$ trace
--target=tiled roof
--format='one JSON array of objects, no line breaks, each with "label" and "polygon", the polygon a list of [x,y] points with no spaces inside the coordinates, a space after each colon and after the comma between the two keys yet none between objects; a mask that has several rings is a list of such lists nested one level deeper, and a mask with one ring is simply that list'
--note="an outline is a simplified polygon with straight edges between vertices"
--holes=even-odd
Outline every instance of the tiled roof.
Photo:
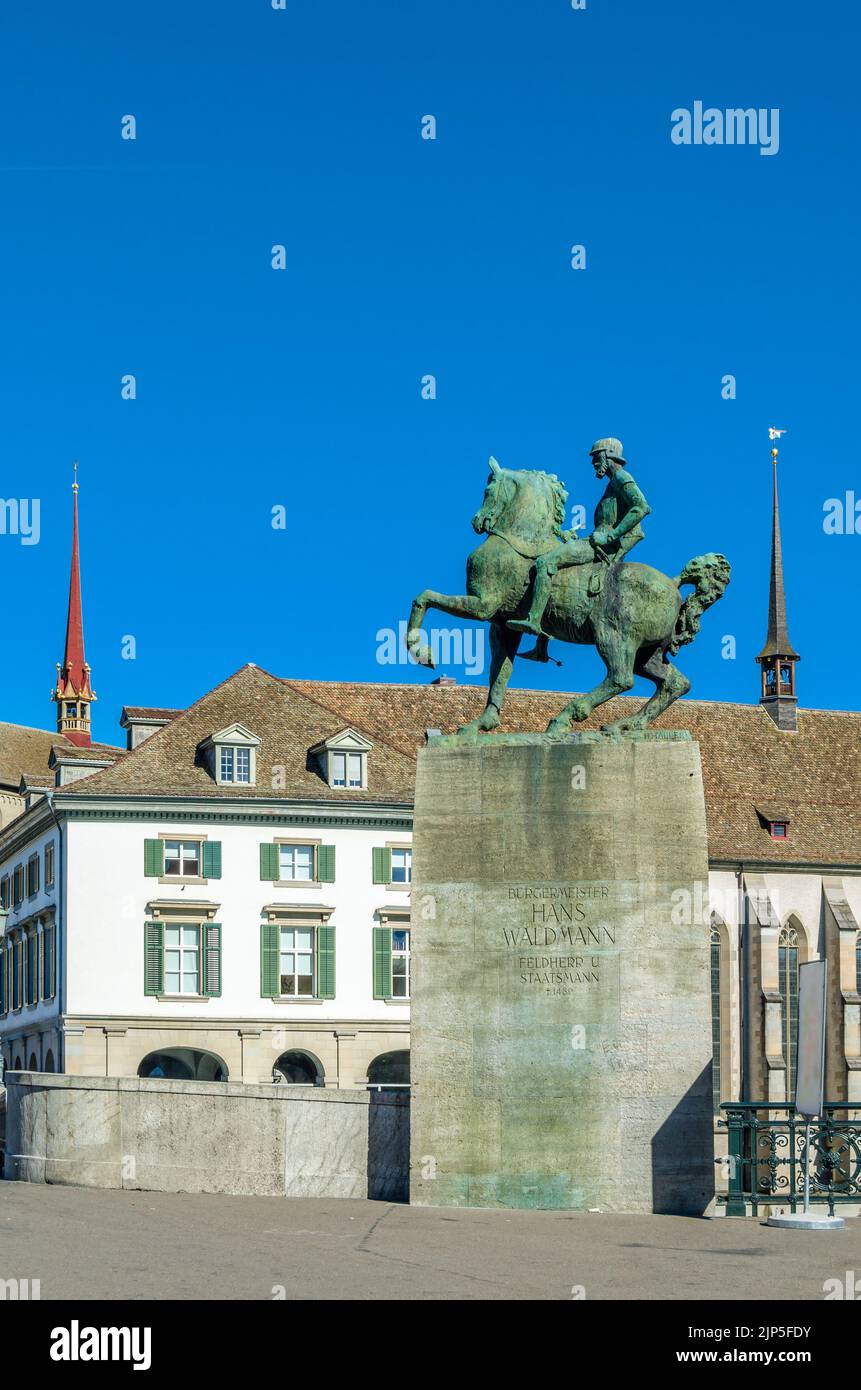
[{"label": "tiled roof", "polygon": [[[246,666],[128,753],[121,763],[67,789],[77,794],[164,794],[246,799],[267,796],[335,800],[411,802],[414,771],[414,751],[402,752],[383,739],[375,739],[367,790],[331,790],[308,759],[308,749],[341,730],[346,722],[308,696],[256,667]],[[211,779],[199,746],[214,733],[239,721],[258,737],[256,786],[219,786]]]},{"label": "tiled roof", "polygon": [[52,746],[57,745],[62,747],[65,755],[67,749],[74,751],[74,746],[54,731],[47,731],[6,723],[0,723],[0,784],[17,789],[23,775],[29,783],[38,784],[41,780],[46,784],[53,780],[47,768]]},{"label": "tiled roof", "polygon": [[[657,728],[687,730],[701,744],[710,859],[725,861],[756,860],[861,865],[861,712],[799,710],[797,733],[781,732],[762,707],[682,699],[676,702],[656,723]],[[484,705],[485,689],[471,686],[391,685],[290,680],[290,687],[303,691],[373,739],[382,733],[404,750],[420,747],[427,728],[450,732],[478,714]],[[512,732],[542,730],[574,693],[508,690],[501,727]],[[591,730],[619,718],[641,704],[643,699],[627,697],[608,702],[580,727]],[[756,812],[762,806],[778,805],[791,824],[786,840],[773,840]]]},{"label": "tiled roof", "polygon": [[126,756],[127,749],[101,743],[94,742],[87,746],[72,745],[62,739],[58,740],[55,734],[54,738],[53,751],[56,759],[89,761],[105,761],[109,759],[113,761]]},{"label": "tiled roof", "polygon": [[[282,797],[293,800],[412,802],[415,758],[429,728],[449,733],[481,712],[485,696],[483,687],[281,680],[248,665],[112,767],[68,789],[68,794],[189,795],[208,798]],[[681,699],[658,721],[657,728],[688,730],[701,746],[711,860],[758,860],[783,863],[861,864],[861,713],[800,710],[797,733],[781,732],[761,707]],[[198,745],[211,734],[238,720],[259,737],[257,787],[217,787],[199,758]],[[367,790],[330,789],[308,760],[308,749],[348,726],[366,735],[374,744],[369,760]],[[523,732],[541,730],[571,697],[570,693],[511,690],[506,700],[503,729]],[[763,806],[778,806],[791,822],[787,840],[772,840],[756,811]],[[594,728],[620,717],[642,701],[628,698],[611,701],[581,727]]]},{"label": "tiled roof", "polygon": [[126,720],[162,720],[169,721],[174,719],[185,712],[181,709],[148,707],[141,707],[123,706],[122,716]]},{"label": "tiled roof", "polygon": [[89,747],[79,747],[55,731],[49,731],[0,722],[0,784],[18,790],[22,776],[32,786],[51,786],[55,777],[48,764],[53,750],[57,758],[83,760],[89,757],[98,761],[121,758],[126,751],[106,744],[94,743]]}]

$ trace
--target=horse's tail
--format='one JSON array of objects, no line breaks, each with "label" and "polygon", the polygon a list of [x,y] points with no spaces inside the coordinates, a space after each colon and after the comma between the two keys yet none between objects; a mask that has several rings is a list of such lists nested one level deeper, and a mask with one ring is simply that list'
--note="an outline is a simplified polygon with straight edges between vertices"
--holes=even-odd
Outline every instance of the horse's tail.
[{"label": "horse's tail", "polygon": [[699,630],[701,614],[722,596],[729,582],[731,570],[726,557],[721,554],[711,553],[691,559],[674,581],[679,586],[687,583],[695,585],[694,592],[683,601],[667,650],[674,655],[680,647],[693,641]]}]

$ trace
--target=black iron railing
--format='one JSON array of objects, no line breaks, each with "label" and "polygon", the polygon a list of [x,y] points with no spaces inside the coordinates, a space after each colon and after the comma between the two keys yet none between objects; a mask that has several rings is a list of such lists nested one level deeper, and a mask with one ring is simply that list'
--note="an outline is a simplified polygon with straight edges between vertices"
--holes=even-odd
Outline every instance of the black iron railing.
[{"label": "black iron railing", "polygon": [[727,1215],[746,1215],[749,1208],[755,1216],[760,1205],[788,1204],[793,1214],[803,1202],[808,1181],[810,1202],[827,1202],[831,1216],[837,1203],[861,1203],[861,1104],[841,1102],[825,1103],[823,1117],[810,1123],[808,1144],[808,1120],[797,1114],[793,1105],[756,1102],[728,1102],[720,1107],[726,1118],[717,1123],[728,1132],[728,1155],[717,1162],[727,1165],[728,1191],[717,1199],[726,1203]]}]

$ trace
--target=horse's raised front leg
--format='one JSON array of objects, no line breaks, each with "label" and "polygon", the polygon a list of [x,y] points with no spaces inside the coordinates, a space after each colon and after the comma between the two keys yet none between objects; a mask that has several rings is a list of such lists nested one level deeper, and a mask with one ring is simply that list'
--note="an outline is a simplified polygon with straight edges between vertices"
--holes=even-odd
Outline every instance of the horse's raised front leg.
[{"label": "horse's raised front leg", "polygon": [[594,689],[570,702],[547,726],[547,733],[561,733],[569,731],[572,722],[584,721],[598,705],[632,688],[634,681],[634,662],[636,654],[636,646],[632,640],[613,630],[596,633],[596,645],[607,667],[607,677]]},{"label": "horse's raised front leg", "polygon": [[476,621],[489,621],[496,612],[496,601],[477,595],[451,596],[427,589],[413,601],[407,632],[407,647],[410,653],[419,664],[432,668],[434,664],[430,647],[422,641],[422,626],[427,610],[433,608],[457,617],[472,619]]},{"label": "horse's raised front leg", "polygon": [[479,717],[458,730],[459,734],[472,734],[481,731],[490,731],[498,726],[507,687],[513,668],[513,664],[522,635],[495,622],[490,624],[491,664],[488,693],[485,709]]}]

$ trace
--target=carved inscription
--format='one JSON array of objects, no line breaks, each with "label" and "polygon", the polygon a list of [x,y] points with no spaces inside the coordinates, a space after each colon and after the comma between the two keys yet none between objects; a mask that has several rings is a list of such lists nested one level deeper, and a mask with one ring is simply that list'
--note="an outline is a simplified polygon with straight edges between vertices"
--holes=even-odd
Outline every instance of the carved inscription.
[{"label": "carved inscription", "polygon": [[[593,950],[616,945],[615,929],[597,918],[610,895],[608,885],[528,885],[509,888],[509,899],[524,902],[524,921],[520,925],[501,927],[505,946],[516,951],[515,962],[520,984],[543,987],[547,994],[562,995],[575,992],[573,986],[599,984],[602,954],[592,954]],[[539,948],[556,948],[553,953],[541,954]]]}]

